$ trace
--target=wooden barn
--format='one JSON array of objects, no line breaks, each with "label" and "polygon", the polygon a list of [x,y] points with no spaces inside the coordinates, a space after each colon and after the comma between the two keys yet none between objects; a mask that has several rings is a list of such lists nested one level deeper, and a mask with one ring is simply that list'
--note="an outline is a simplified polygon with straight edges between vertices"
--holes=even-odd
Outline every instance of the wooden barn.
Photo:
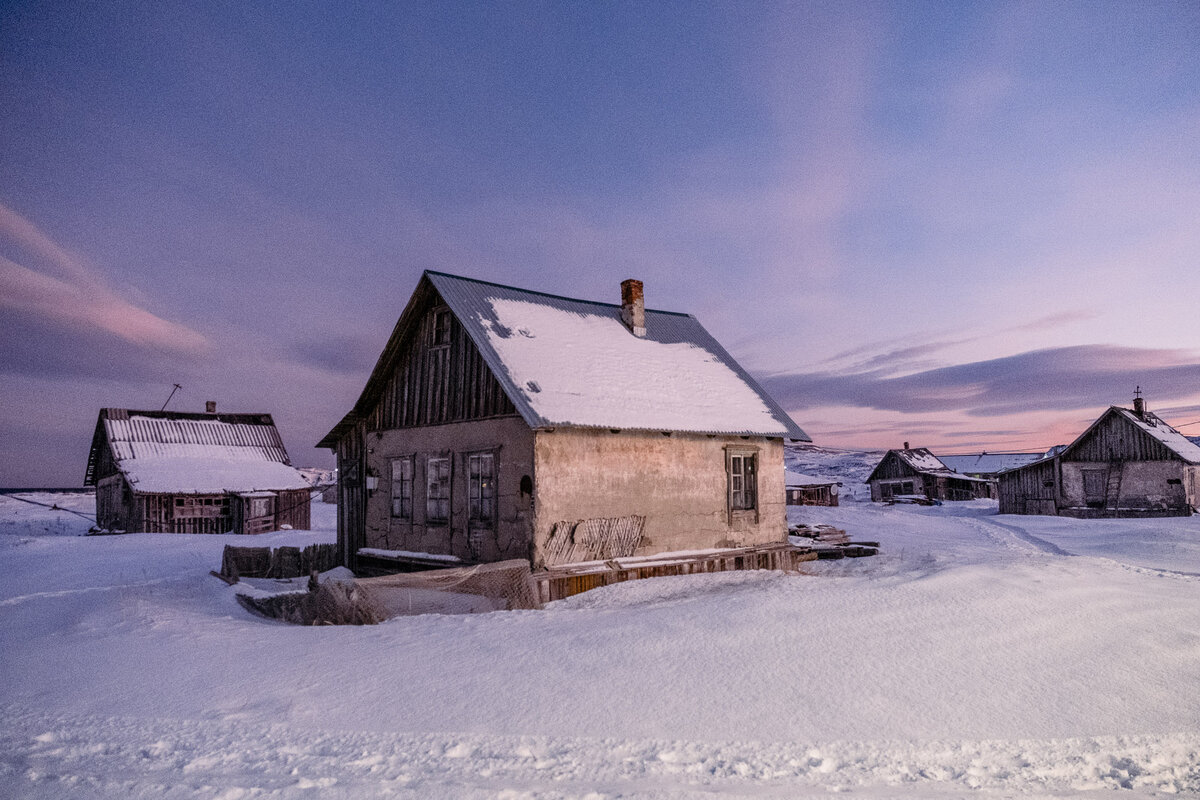
[{"label": "wooden barn", "polygon": [[999,513],[1059,515],[1084,518],[1186,516],[1192,514],[1200,500],[1197,493],[1197,468],[1200,463],[1200,447],[1145,408],[1143,397],[1135,397],[1133,409],[1112,406],[1071,444],[1054,450],[1041,460],[999,474]]},{"label": "wooden barn", "polygon": [[994,496],[993,482],[987,479],[973,477],[954,472],[926,448],[908,448],[905,442],[905,448],[889,450],[868,477],[867,481],[871,488],[871,500],[877,502],[886,502],[898,497],[922,496],[930,500],[949,501],[970,500]]},{"label": "wooden barn", "polygon": [[85,483],[96,487],[97,528],[115,532],[187,533],[262,533],[288,526],[298,529],[310,528],[309,483],[291,464],[270,414],[219,414],[212,412],[141,411],[111,408],[100,409],[88,460]]},{"label": "wooden barn", "polygon": [[835,479],[787,471],[785,475],[786,504],[791,505],[806,505],[839,506],[839,488],[843,484]]},{"label": "wooden barn", "polygon": [[593,559],[786,542],[783,441],[810,439],[691,315],[645,309],[640,281],[623,282],[620,304],[577,300],[435,272],[425,272],[403,311],[356,405],[318,445],[335,451],[338,463],[338,538],[344,562],[356,570],[395,553],[442,554],[475,563],[522,557],[538,567]]}]

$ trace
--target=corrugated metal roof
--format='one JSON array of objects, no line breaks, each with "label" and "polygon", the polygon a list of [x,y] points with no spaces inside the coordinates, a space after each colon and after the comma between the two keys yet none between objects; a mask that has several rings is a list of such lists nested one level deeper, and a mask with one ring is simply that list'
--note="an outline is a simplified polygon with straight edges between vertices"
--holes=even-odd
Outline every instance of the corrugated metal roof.
[{"label": "corrugated metal roof", "polygon": [[[435,272],[426,272],[427,277],[461,323],[525,421],[533,428],[558,426],[617,427],[626,429],[669,430],[703,433],[776,436],[811,441],[789,416],[691,315],[646,309],[646,342],[668,345],[684,345],[701,350],[708,364],[724,367],[764,408],[765,414],[746,407],[733,409],[721,420],[734,420],[732,424],[712,425],[714,415],[701,412],[702,400],[710,410],[719,398],[704,396],[703,372],[693,375],[645,375],[646,382],[659,382],[647,394],[657,393],[673,402],[690,392],[696,401],[691,414],[685,396],[675,416],[664,424],[664,417],[648,407],[642,416],[626,402],[619,417],[622,424],[606,421],[605,410],[581,398],[578,412],[547,417],[543,412],[547,405],[538,395],[544,382],[561,383],[562,375],[545,373],[543,378],[526,374],[517,375],[494,344],[497,330],[506,339],[510,334],[497,315],[496,308],[504,302],[527,303],[561,312],[561,320],[579,319],[581,328],[586,319],[602,318],[620,323],[620,305],[573,299]],[[594,394],[608,390],[621,394],[620,375],[609,373],[614,381],[592,381],[581,389]],[[583,348],[572,355],[581,366],[605,354],[587,351],[588,339],[578,335],[571,344]],[[618,371],[637,371],[638,364],[619,365]]]},{"label": "corrugated metal roof", "polygon": [[956,472],[961,473],[993,474],[1024,465],[1043,458],[1044,453],[990,453],[951,455],[939,455],[938,459],[946,466]]},{"label": "corrugated metal roof", "polygon": [[118,468],[136,490],[159,493],[206,493],[228,491],[276,490],[305,488],[309,485],[292,465],[270,414],[197,414],[178,412],[102,409],[89,463],[88,482],[94,482],[93,468],[97,448],[107,446]]}]

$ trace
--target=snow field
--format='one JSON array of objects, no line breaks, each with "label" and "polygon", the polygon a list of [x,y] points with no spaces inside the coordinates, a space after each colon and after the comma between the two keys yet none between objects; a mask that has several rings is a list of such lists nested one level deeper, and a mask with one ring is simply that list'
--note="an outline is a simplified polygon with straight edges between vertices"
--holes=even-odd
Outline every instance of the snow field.
[{"label": "snow field", "polygon": [[[994,515],[995,503],[979,501],[927,508],[847,502],[841,508],[789,508],[793,522],[831,523],[884,545],[880,557],[811,563],[807,575],[749,572],[640,581],[585,593],[537,611],[399,618],[369,628],[297,628],[253,617],[235,604],[234,589],[207,575],[230,537],[174,535],[83,537],[45,534],[48,510],[28,506],[29,527],[4,527],[0,545],[7,567],[0,590],[0,797],[538,797],[929,797],[1153,797],[1200,792],[1200,519],[1081,521]],[[255,545],[332,541],[332,506],[314,505],[315,531],[254,536]]]}]

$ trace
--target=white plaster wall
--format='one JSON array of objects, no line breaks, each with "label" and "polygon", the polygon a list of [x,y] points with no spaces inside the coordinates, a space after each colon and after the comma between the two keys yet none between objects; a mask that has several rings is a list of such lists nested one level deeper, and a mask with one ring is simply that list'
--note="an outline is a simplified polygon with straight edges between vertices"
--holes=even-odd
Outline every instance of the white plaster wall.
[{"label": "white plaster wall", "polygon": [[[535,512],[535,539],[539,548],[545,543],[555,522],[639,514],[647,517],[640,555],[679,550],[752,545],[786,541],[786,514],[782,440],[754,437],[671,434],[561,428],[536,432],[535,471],[537,506]],[[758,449],[758,511],[734,513],[732,521],[727,505],[726,447]]]}]

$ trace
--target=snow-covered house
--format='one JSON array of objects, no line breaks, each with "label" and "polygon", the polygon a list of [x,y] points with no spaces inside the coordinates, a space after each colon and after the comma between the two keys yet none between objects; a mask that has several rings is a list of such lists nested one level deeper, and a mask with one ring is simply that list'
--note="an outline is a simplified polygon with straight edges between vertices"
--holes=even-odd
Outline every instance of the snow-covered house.
[{"label": "snow-covered house", "polygon": [[85,485],[96,485],[96,518],[99,529],[160,533],[257,533],[277,530],[286,525],[299,529],[310,527],[309,482],[291,464],[270,414],[218,414],[210,402],[210,412],[141,411],[111,408],[100,409],[88,460]]},{"label": "snow-covered house", "polygon": [[808,505],[839,506],[839,488],[843,483],[833,478],[809,475],[801,473],[790,471],[785,472],[785,481],[786,503],[790,505]]},{"label": "snow-covered house", "polygon": [[955,472],[926,448],[909,448],[905,442],[905,448],[889,450],[867,478],[871,488],[871,499],[877,502],[888,501],[898,496],[923,496],[931,500],[968,500],[993,496],[993,482],[986,479],[973,477]]},{"label": "snow-covered house", "polygon": [[447,554],[474,562],[526,557],[539,566],[551,562],[551,539],[574,524],[575,560],[590,531],[602,530],[601,520],[632,519],[643,527],[633,554],[786,542],[783,441],[810,439],[709,334],[692,315],[645,309],[640,281],[623,282],[621,305],[572,299],[434,272],[425,273],[400,317],[356,405],[319,443],[338,455],[338,538],[346,564],[360,565],[359,549]]},{"label": "snow-covered house", "polygon": [[1068,446],[1054,448],[1041,460],[999,474],[999,513],[1057,515],[1088,518],[1103,517],[1189,516],[1200,504],[1196,475],[1200,462],[1200,447],[1146,409],[1143,397],[1135,397],[1132,409],[1112,406]]}]

